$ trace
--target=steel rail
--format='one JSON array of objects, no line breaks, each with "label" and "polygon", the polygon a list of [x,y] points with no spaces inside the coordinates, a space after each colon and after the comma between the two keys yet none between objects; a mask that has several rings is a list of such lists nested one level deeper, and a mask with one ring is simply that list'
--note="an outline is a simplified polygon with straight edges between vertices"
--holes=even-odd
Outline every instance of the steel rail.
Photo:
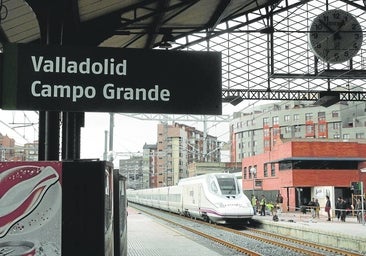
[{"label": "steel rail", "polygon": [[[363,254],[347,251],[343,249],[331,247],[303,240],[293,238],[257,229],[248,227],[246,229],[254,233],[260,234],[261,236],[251,234],[238,230],[228,227],[214,224],[191,218],[191,221],[206,225],[242,236],[257,240],[283,248],[293,251],[314,256],[319,256],[324,254],[298,247],[294,245],[290,245],[286,243],[263,237],[266,236],[285,241],[313,248],[321,251],[334,253],[338,255],[357,256],[362,256]],[[140,208],[137,209],[140,210],[155,217],[163,220],[183,228],[189,231],[197,234],[207,238],[207,239],[215,241],[223,245],[236,250],[240,252],[245,253],[245,252],[240,251],[241,247],[231,244],[218,238],[213,237],[201,232],[185,226],[176,223],[170,220],[147,212]],[[185,218],[187,217],[182,216],[172,213],[164,211],[164,213]],[[256,254],[249,254],[252,255],[258,255]],[[242,248],[246,250],[248,249]]]},{"label": "steel rail", "polygon": [[246,255],[256,256],[260,256],[262,254],[257,254],[259,253],[253,251],[236,245],[223,240],[218,238],[199,231],[195,229],[179,224],[173,221],[163,217],[144,210],[139,207],[135,208],[135,206],[129,206],[134,208],[156,218],[164,221],[184,229],[188,231],[198,235],[215,242],[223,245],[227,247],[235,250]]},{"label": "steel rail", "polygon": [[[325,256],[322,254],[309,250],[290,245],[259,236],[249,234],[245,233],[229,228],[210,223],[204,222],[202,220],[198,220],[191,218],[190,220],[201,224],[206,225],[227,231],[239,235],[273,245],[286,249],[308,255],[315,256]],[[177,223],[173,221],[163,217],[144,210],[139,207],[135,208],[158,219],[160,219],[184,229],[188,231],[196,234],[221,244],[227,247],[247,255],[263,255],[256,252],[236,245],[228,242],[216,237],[207,234],[199,231]],[[165,213],[176,216],[179,216],[186,219],[187,218],[173,213],[165,212]],[[158,210],[157,208],[153,210]],[[136,207],[135,206],[130,207]]]},{"label": "steel rail", "polygon": [[[347,251],[343,249],[331,247],[307,241],[289,237],[257,229],[248,227],[246,227],[246,230],[266,236],[273,237],[277,239],[284,240],[292,243],[306,246],[311,247],[315,249],[324,251],[334,253],[341,255],[354,256],[363,256],[363,254]],[[234,233],[239,235],[252,237],[253,239],[257,239],[257,236],[246,233],[242,231],[236,230],[228,227],[222,226],[217,226],[217,228],[230,232]],[[294,250],[299,252],[304,253],[304,249],[299,249],[301,248],[294,247]],[[312,251],[308,251],[313,255],[324,255],[322,254],[317,254]],[[277,243],[277,241],[275,245],[282,246],[280,245],[284,243]],[[286,248],[290,245],[285,244]],[[268,242],[272,241],[269,238]],[[213,224],[210,224],[206,223],[206,224],[211,225]]]},{"label": "steel rail", "polygon": [[269,236],[273,236],[273,237],[287,241],[304,245],[315,248],[321,250],[338,254],[342,255],[353,256],[361,256],[364,254],[355,253],[344,250],[343,249],[335,248],[307,241],[297,239],[281,235],[268,232],[252,228],[246,228],[249,230],[253,232],[258,233]]}]

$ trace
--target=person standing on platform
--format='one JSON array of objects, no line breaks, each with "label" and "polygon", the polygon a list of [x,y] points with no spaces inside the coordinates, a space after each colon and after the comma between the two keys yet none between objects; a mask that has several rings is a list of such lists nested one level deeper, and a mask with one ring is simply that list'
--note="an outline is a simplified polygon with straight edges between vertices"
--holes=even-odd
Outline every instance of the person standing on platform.
[{"label": "person standing on platform", "polygon": [[341,197],[340,208],[340,217],[342,222],[345,222],[346,216],[346,210],[347,206],[346,201],[342,198]]},{"label": "person standing on platform", "polygon": [[[358,222],[361,223],[363,222],[362,217],[363,212],[362,211],[362,204],[361,199],[358,198],[355,206],[355,209]],[[365,213],[366,206],[366,203],[364,201],[364,205],[363,209]],[[365,214],[364,215],[365,217]]]},{"label": "person standing on platform", "polygon": [[327,212],[327,217],[328,217],[327,221],[331,221],[330,214],[331,207],[331,203],[328,194],[326,197],[325,212]]},{"label": "person standing on platform", "polygon": [[256,215],[257,209],[257,199],[253,193],[251,200],[252,205],[254,213],[254,215]]},{"label": "person standing on platform", "polygon": [[279,214],[280,213],[282,213],[283,197],[279,192],[276,199],[276,201]]},{"label": "person standing on platform", "polygon": [[341,197],[338,197],[335,205],[335,214],[338,220],[340,220],[341,212],[340,207],[341,209]]},{"label": "person standing on platform", "polygon": [[261,209],[260,202],[259,198],[257,198],[256,203],[256,207],[257,213],[260,212]]},{"label": "person standing on platform", "polygon": [[265,210],[266,206],[266,200],[264,195],[262,195],[262,197],[260,201],[261,211],[260,209],[260,214],[261,216],[265,216],[266,214]]},{"label": "person standing on platform", "polygon": [[315,204],[314,202],[315,206],[315,217],[318,218],[319,218],[320,206],[318,199],[315,199]]},{"label": "person standing on platform", "polygon": [[308,204],[309,207],[311,212],[312,218],[315,218],[315,200],[313,197],[312,199]]}]

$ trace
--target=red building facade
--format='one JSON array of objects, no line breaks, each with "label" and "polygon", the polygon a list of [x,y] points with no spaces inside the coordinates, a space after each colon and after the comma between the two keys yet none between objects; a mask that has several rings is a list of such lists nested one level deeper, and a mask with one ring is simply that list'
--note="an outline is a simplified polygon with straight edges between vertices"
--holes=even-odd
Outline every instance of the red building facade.
[{"label": "red building facade", "polygon": [[263,193],[270,196],[269,200],[273,199],[277,193],[281,193],[284,198],[285,209],[291,210],[298,210],[300,206],[308,203],[311,198],[317,198],[323,207],[325,203],[325,196],[329,195],[333,206],[336,197],[341,196],[351,203],[353,191],[351,189],[351,182],[363,181],[364,187],[366,180],[366,172],[363,172],[363,168],[366,168],[366,144],[362,143],[354,142],[307,141],[293,141],[285,142],[279,141],[271,151],[243,159],[242,164],[243,190],[248,192],[251,191],[257,196]]}]

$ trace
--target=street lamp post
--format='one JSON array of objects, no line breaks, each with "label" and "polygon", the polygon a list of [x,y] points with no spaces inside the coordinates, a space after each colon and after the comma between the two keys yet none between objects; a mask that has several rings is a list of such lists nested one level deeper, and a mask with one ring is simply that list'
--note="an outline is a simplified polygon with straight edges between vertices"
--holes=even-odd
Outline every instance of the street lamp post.
[{"label": "street lamp post", "polygon": [[256,170],[257,172],[256,168],[252,167],[251,166],[250,170],[249,170],[252,176],[253,182],[252,193],[254,196],[255,184],[255,180]]}]

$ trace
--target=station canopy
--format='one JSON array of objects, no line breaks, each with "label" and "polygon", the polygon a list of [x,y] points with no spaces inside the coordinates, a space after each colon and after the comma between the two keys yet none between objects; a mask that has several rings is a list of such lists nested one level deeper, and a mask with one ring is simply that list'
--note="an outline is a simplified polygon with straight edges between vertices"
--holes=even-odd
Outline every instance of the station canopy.
[{"label": "station canopy", "polygon": [[60,36],[59,43],[64,44],[76,44],[92,46],[150,49],[157,47],[170,48],[170,43],[188,35],[200,31],[209,31],[215,28],[218,24],[263,8],[274,5],[281,1],[259,0],[133,0],[126,1],[118,0],[55,0],[51,1],[43,0],[11,0],[2,2],[1,11],[1,42],[12,42],[25,43],[36,42],[43,38],[43,42],[50,42],[55,35]]}]

